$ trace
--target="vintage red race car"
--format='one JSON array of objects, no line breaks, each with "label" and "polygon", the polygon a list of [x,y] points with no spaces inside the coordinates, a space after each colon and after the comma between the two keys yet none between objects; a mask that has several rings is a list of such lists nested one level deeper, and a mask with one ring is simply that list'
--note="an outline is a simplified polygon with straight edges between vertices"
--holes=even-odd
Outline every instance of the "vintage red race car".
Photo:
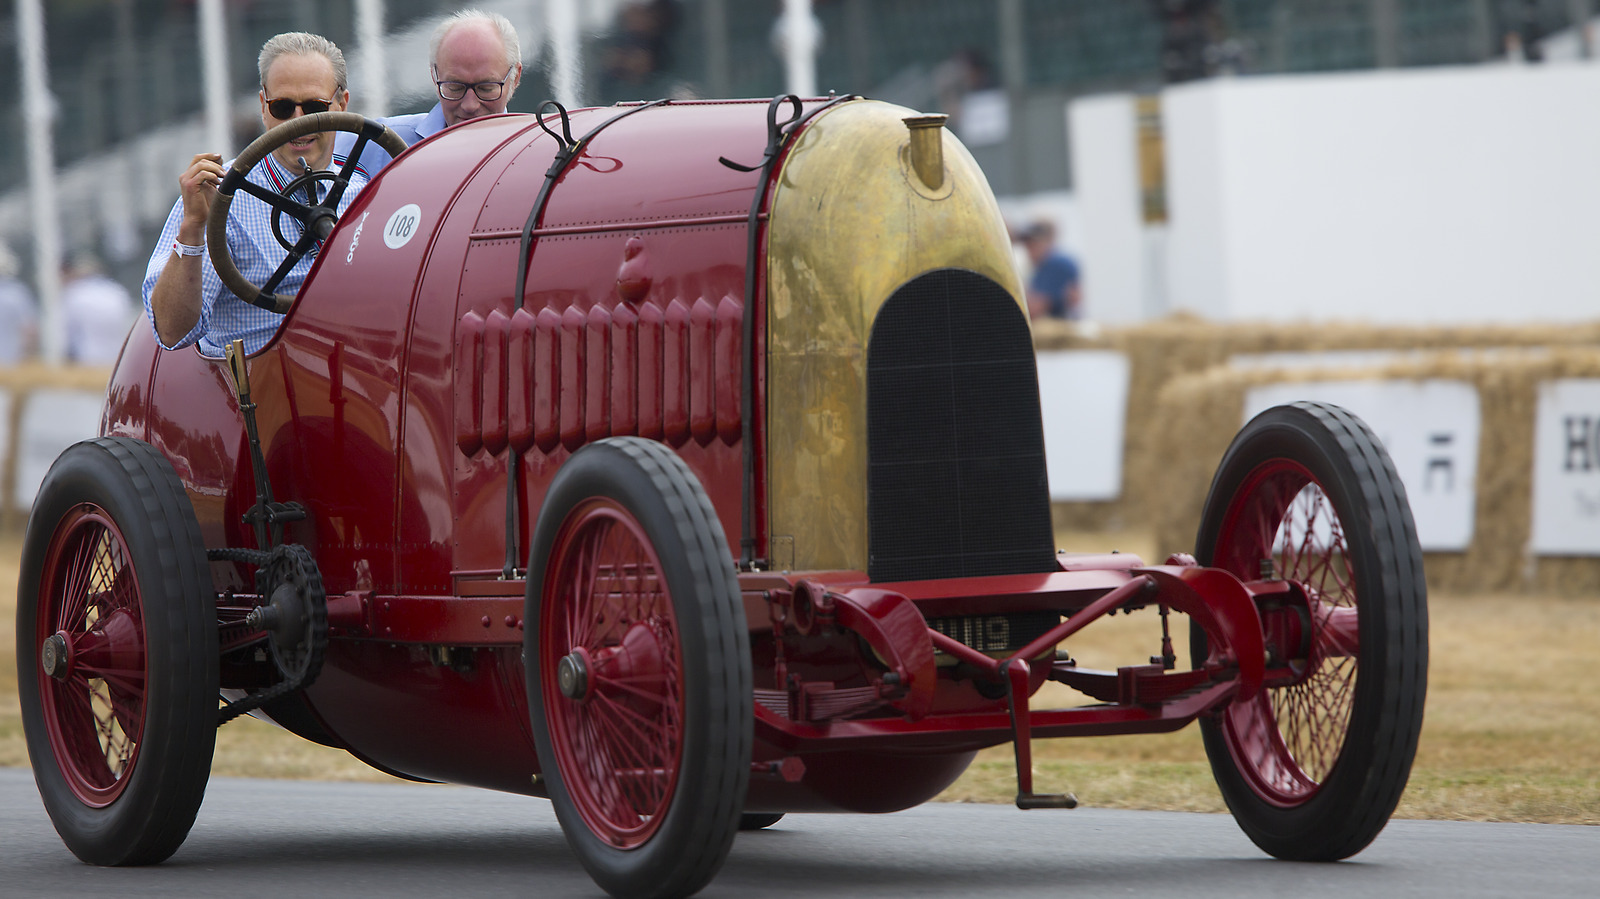
[{"label": "vintage red race car", "polygon": [[[855,97],[660,103],[476,119],[409,148],[358,115],[327,113],[279,126],[241,154],[212,214],[215,235],[250,164],[307,129],[353,130],[399,153],[340,219],[277,194],[289,251],[320,256],[298,297],[243,281],[216,239],[211,256],[237,294],[288,314],[274,340],[248,359],[159,350],[144,322],[135,327],[110,383],[101,437],[67,449],[44,482],[27,530],[17,626],[22,707],[38,787],[62,840],[87,863],[158,863],[184,841],[204,794],[218,725],[248,712],[398,776],[549,797],[574,853],[602,887],[618,897],[687,896],[710,882],[741,829],[764,827],[788,812],[901,810],[940,794],[985,746],[1014,743],[1020,808],[1072,807],[1071,795],[1035,792],[1029,749],[1036,738],[1172,731],[1198,719],[1222,794],[1250,839],[1278,858],[1336,860],[1362,850],[1386,824],[1407,781],[1422,719],[1427,657],[1424,570],[1404,490],[1379,440],[1347,411],[1315,403],[1273,408],[1246,424],[1213,479],[1194,551],[1153,564],[1129,554],[1058,553],[1052,530],[1034,349],[1003,221],[980,169],[938,118]],[[1111,671],[1087,670],[1070,657],[1071,636],[1109,614],[1148,609],[1152,653]],[[1081,705],[1040,709],[1032,697],[1049,680],[1083,693]],[[1187,665],[1173,646],[1170,612],[1189,619]],[[337,203],[347,171],[322,177]]]}]

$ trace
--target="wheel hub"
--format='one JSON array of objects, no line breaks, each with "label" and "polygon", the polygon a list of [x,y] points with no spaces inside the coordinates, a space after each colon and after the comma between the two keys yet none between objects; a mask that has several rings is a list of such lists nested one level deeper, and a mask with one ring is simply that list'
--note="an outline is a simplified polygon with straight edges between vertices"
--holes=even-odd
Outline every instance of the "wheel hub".
[{"label": "wheel hub", "polygon": [[581,701],[588,696],[590,681],[589,667],[586,652],[580,647],[562,658],[557,665],[557,683],[560,693],[570,700]]},{"label": "wheel hub", "polygon": [[46,675],[59,680],[65,680],[70,667],[71,657],[70,645],[63,633],[56,633],[47,638],[42,645],[40,655],[41,665]]}]

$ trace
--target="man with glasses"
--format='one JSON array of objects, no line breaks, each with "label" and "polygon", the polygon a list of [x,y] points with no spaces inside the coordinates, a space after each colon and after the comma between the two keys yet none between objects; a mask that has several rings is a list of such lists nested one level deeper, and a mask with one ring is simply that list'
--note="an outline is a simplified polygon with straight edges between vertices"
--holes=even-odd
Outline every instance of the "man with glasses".
[{"label": "man with glasses", "polygon": [[[161,346],[170,350],[197,344],[206,355],[222,356],[233,339],[243,339],[247,353],[257,351],[271,339],[283,316],[247,303],[224,287],[206,251],[206,227],[212,203],[227,168],[217,153],[198,153],[179,178],[181,196],[170,213],[147,268],[142,289],[145,310]],[[345,59],[338,47],[320,35],[292,32],[275,36],[264,44],[258,58],[262,124],[269,129],[303,115],[345,110],[349,101]],[[296,178],[342,164],[343,158],[335,153],[333,132],[316,132],[281,145],[254,167],[245,179],[275,193],[292,187],[292,196],[310,206],[319,204],[328,184],[308,177],[295,185]],[[242,275],[253,283],[265,283],[287,259],[288,249],[274,232],[272,206],[241,189],[234,197],[227,225],[227,249]],[[278,293],[295,294],[314,263],[315,251],[300,259],[279,283]],[[368,179],[356,169],[337,207],[341,215]],[[282,215],[277,229],[292,240],[299,235],[299,221]]]},{"label": "man with glasses", "polygon": [[[410,145],[444,129],[476,117],[504,112],[520,81],[522,70],[519,39],[514,28],[505,15],[468,8],[443,19],[432,35],[430,51],[430,72],[440,99],[430,112],[379,118]],[[392,159],[381,147],[369,143],[358,162],[370,177]],[[336,153],[347,153],[357,139],[354,134],[342,133],[337,137]]]}]

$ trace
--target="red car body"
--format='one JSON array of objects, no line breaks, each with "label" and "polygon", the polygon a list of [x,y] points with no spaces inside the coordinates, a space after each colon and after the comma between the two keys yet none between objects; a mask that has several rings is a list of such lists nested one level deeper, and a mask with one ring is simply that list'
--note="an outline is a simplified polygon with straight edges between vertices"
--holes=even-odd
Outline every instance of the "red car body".
[{"label": "red car body", "polygon": [[[329,644],[316,682],[256,713],[399,776],[546,796],[550,759],[541,762],[528,685],[539,644],[524,641],[542,593],[522,564],[539,569],[540,511],[564,467],[590,445],[623,435],[669,447],[701,486],[731,551],[748,647],[751,695],[726,698],[747,708],[753,740],[743,814],[906,808],[939,794],[985,746],[1016,742],[1020,806],[1070,806],[1072,799],[1034,792],[1029,752],[1032,738],[1163,731],[1242,708],[1212,755],[1272,817],[1325,803],[1346,740],[1371,701],[1347,694],[1363,661],[1359,690],[1377,690],[1398,655],[1379,633],[1388,581],[1355,583],[1342,530],[1330,546],[1309,547],[1322,507],[1349,523],[1358,508],[1338,484],[1346,470],[1284,451],[1244,451],[1238,478],[1219,478],[1200,551],[1213,568],[1180,554],[1155,567],[1133,556],[1057,554],[1051,532],[1031,339],[1003,225],[981,173],[952,136],[907,110],[850,98],[783,102],[698,102],[575,111],[567,128],[591,132],[564,163],[554,117],[498,116],[468,122],[410,148],[368,185],[336,227],[276,337],[248,361],[254,416],[272,493],[306,509],[281,535],[314,557],[326,598]],[[102,434],[147,443],[170,463],[192,504],[205,548],[255,547],[259,536],[243,518],[258,500],[246,422],[226,360],[161,350],[140,323],[112,376]],[[224,695],[233,699],[274,680],[246,614],[263,604],[247,563],[212,559]],[[1109,613],[1159,607],[1150,658],[1105,673],[1080,669],[1057,644]],[[1291,835],[1283,854],[1342,858],[1377,834],[1349,803],[1398,800],[1391,776],[1383,796],[1338,797],[1339,846]],[[1308,690],[1342,708],[1308,745],[1276,716],[1299,714],[1274,698]],[[1093,701],[1063,709],[1031,709],[1030,698],[1047,679],[1063,682]],[[1166,626],[1169,609],[1190,617],[1194,664],[1182,671]],[[618,895],[655,895],[643,875],[619,882],[595,875]],[[1405,539],[1409,512],[1388,531],[1362,545]],[[611,836],[627,852],[647,845],[654,823],[639,837]],[[699,889],[704,872],[669,883],[667,893]],[[1281,537],[1296,520],[1306,553]],[[1312,513],[1294,512],[1311,489]]]}]

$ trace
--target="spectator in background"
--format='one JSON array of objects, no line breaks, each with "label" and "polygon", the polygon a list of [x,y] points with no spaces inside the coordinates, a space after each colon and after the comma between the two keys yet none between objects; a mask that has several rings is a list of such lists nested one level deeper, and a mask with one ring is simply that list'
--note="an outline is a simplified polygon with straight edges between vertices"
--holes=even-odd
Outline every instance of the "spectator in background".
[{"label": "spectator in background", "polygon": [[135,309],[130,293],[104,273],[98,259],[90,252],[76,254],[64,269],[63,286],[60,298],[60,308],[66,339],[67,358],[76,364],[108,367],[115,363],[127,335]]},{"label": "spectator in background", "polygon": [[[521,79],[522,69],[519,37],[509,20],[501,14],[466,8],[448,16],[436,28],[431,39],[430,70],[440,101],[428,112],[377,119],[397,133],[409,146],[444,129],[480,116],[504,113]],[[365,176],[372,177],[392,159],[387,152],[370,142],[363,151],[359,163]],[[347,156],[358,136],[343,131],[335,137],[334,153],[340,160]]]},{"label": "spectator in background", "polygon": [[1162,24],[1161,65],[1166,83],[1175,84],[1207,78],[1216,73],[1228,50],[1225,46],[1221,16],[1217,0],[1149,0]]},{"label": "spectator in background", "polygon": [[602,57],[601,73],[603,88],[609,97],[617,98],[628,97],[651,86],[654,79],[665,71],[670,63],[669,53],[671,37],[678,23],[679,13],[677,0],[633,0],[624,5],[617,13],[615,30],[608,41]]},{"label": "spectator in background", "polygon": [[1035,318],[1078,319],[1081,315],[1081,301],[1078,264],[1055,245],[1055,226],[1047,220],[1036,220],[1018,234],[1018,240],[1024,248],[1032,268],[1027,287],[1026,296],[1030,317]]},{"label": "spectator in background", "polygon": [[18,277],[18,262],[8,246],[0,241],[0,366],[14,365],[32,356],[37,326],[37,306],[31,290]]},{"label": "spectator in background", "polygon": [[[970,146],[974,143],[969,137],[969,124],[966,119],[968,100],[976,93],[980,102],[986,93],[997,92],[997,100],[1004,101],[1004,91],[996,91],[997,85],[994,71],[987,58],[979,49],[965,46],[933,68],[931,75],[939,109],[950,116],[947,127],[954,131]],[[976,143],[980,145],[992,144],[998,141],[980,134]]]}]

